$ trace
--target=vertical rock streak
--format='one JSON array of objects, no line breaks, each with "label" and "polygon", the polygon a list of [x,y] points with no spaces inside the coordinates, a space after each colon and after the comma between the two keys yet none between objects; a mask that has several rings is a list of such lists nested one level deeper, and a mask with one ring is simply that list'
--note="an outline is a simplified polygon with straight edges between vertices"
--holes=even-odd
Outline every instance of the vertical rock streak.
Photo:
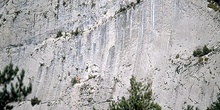
[{"label": "vertical rock streak", "polygon": [[151,30],[154,31],[155,27],[155,0],[151,0],[151,4],[150,2],[151,6]]}]

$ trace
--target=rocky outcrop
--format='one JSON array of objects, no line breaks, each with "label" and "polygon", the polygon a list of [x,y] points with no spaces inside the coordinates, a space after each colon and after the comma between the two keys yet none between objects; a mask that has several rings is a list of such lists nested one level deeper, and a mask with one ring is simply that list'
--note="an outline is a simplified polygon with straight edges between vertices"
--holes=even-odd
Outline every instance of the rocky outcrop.
[{"label": "rocky outcrop", "polygon": [[[220,38],[218,37],[220,32],[219,23],[219,13],[212,10],[207,7],[208,2],[201,0],[143,0],[139,2],[135,0],[57,0],[40,0],[36,1],[32,0],[7,0],[0,2],[0,57],[1,67],[3,68],[7,63],[11,62],[26,70],[26,82],[32,81],[33,86],[33,90],[26,100],[17,104],[14,109],[19,110],[45,110],[49,109],[58,110],[85,110],[94,108],[101,109],[106,109],[110,101],[120,99],[121,96],[126,96],[129,85],[129,80],[132,75],[136,76],[138,80],[147,83],[152,83],[153,94],[155,101],[161,105],[164,110],[178,110],[190,105],[194,105],[200,109],[204,109],[214,101],[219,88],[219,63]],[[213,51],[203,57],[209,60],[198,62],[198,58],[193,56],[193,51],[205,45]],[[41,100],[41,103],[32,107],[30,100],[35,96]],[[71,80],[77,76],[81,81],[73,85]],[[56,36],[60,30],[62,36]]]}]

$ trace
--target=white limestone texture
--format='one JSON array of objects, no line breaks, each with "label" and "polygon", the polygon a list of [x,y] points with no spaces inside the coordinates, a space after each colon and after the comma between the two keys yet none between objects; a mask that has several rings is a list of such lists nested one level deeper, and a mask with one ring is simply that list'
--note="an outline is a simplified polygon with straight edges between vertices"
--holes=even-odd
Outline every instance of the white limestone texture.
[{"label": "white limestone texture", "polygon": [[[94,107],[98,110],[106,110],[110,101],[119,99],[123,96],[128,96],[129,80],[133,74],[140,82],[152,84],[153,97],[158,104],[160,104],[163,110],[180,110],[184,108],[188,105],[192,105],[202,110],[206,109],[212,102],[216,100],[216,96],[219,91],[220,81],[220,14],[207,7],[208,2],[205,0],[143,0],[139,3],[135,0],[0,0],[0,71],[11,62],[21,68],[25,69],[25,83],[32,82],[33,88],[32,93],[28,96],[26,100],[15,104],[14,110],[90,110]],[[201,58],[208,58],[207,61],[198,62],[198,58],[192,55],[193,51],[204,46],[214,50]],[[32,106],[30,101],[34,96],[38,97],[42,102],[38,105]],[[71,80],[75,77],[80,78],[80,83],[72,85]],[[57,36],[58,31],[62,31],[62,36]]]}]

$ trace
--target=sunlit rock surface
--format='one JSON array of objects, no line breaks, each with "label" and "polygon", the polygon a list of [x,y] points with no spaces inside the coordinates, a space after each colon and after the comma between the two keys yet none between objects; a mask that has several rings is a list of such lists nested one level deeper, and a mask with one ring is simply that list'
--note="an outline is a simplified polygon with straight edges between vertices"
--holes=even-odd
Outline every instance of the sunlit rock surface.
[{"label": "sunlit rock surface", "polygon": [[[120,99],[121,96],[127,96],[127,89],[129,86],[129,80],[133,74],[139,81],[152,84],[153,96],[156,102],[160,104],[163,110],[180,110],[188,105],[192,105],[203,110],[213,102],[216,98],[220,84],[219,80],[220,72],[220,42],[219,13],[212,10],[207,7],[207,2],[203,0],[144,0],[139,3],[135,0],[0,0],[0,66],[2,71],[4,66],[11,62],[26,70],[25,82],[32,82],[33,88],[32,93],[28,96],[26,100],[15,105],[14,110],[89,110],[94,107],[99,110],[107,109],[110,101]],[[198,62],[198,58],[192,55],[193,51],[204,46],[214,50],[207,55],[203,56],[204,59],[208,57],[208,61]],[[41,103],[32,107],[30,100],[35,96],[41,100]],[[72,85],[71,80],[76,76],[80,78],[80,83]],[[61,31],[63,36],[57,38],[57,31]]]}]

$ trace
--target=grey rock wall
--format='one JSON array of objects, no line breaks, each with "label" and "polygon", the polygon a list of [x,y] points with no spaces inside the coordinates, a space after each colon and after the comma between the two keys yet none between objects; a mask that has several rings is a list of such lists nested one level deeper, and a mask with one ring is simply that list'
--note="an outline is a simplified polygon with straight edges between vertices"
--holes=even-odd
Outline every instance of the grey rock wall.
[{"label": "grey rock wall", "polygon": [[[164,110],[179,110],[189,105],[193,105],[203,110],[215,100],[220,85],[219,78],[220,38],[219,17],[219,13],[207,8],[207,2],[202,0],[143,0],[143,2],[137,4],[135,0],[36,0],[6,0],[0,2],[0,56],[1,68],[11,62],[26,70],[26,78],[25,82],[31,81],[33,85],[33,91],[27,98],[27,100],[16,104],[15,110],[61,110],[88,110],[94,107],[98,109],[107,109],[109,102],[113,100],[118,100],[122,96],[127,95],[127,89],[129,86],[129,80],[132,75],[136,76],[138,80],[147,83],[152,83],[153,96],[156,102],[160,104]],[[208,57],[208,61],[198,62],[198,58],[191,56],[194,50],[205,45],[215,50],[202,58]],[[38,97],[41,101],[40,105],[31,106],[30,101],[34,96]],[[72,85],[71,80],[76,76],[80,78],[80,83]],[[63,36],[56,38],[58,30],[62,32]],[[71,34],[79,30],[79,35]],[[126,11],[122,11],[123,7],[127,7]],[[175,58],[178,53],[179,58]],[[90,76],[96,76],[94,79]]]}]

